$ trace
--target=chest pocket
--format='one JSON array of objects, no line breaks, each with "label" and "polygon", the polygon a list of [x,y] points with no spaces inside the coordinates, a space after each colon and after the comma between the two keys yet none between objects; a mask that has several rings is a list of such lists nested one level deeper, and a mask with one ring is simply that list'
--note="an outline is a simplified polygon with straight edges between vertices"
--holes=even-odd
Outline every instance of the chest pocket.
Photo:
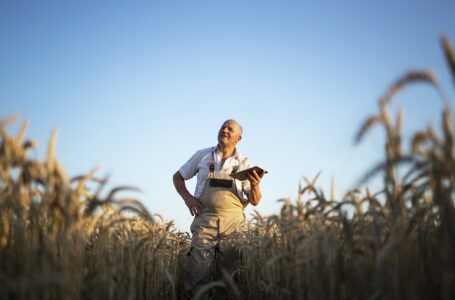
[{"label": "chest pocket", "polygon": [[220,179],[213,178],[209,179],[209,184],[211,187],[215,187],[230,188],[232,187],[232,180],[224,179]]}]

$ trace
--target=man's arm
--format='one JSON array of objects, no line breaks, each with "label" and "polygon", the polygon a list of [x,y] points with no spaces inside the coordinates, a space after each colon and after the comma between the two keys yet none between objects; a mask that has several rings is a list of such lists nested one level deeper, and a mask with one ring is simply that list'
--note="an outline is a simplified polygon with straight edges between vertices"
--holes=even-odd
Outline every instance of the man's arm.
[{"label": "man's arm", "polygon": [[254,206],[257,206],[262,196],[259,185],[261,179],[264,174],[259,175],[256,171],[257,170],[253,170],[252,172],[247,175],[250,182],[250,186],[251,188],[248,197],[249,202]]},{"label": "man's arm", "polygon": [[173,182],[176,189],[179,194],[183,199],[188,208],[189,209],[192,216],[197,215],[199,215],[202,210],[204,207],[202,203],[196,198],[192,195],[189,192],[186,187],[184,178],[182,176],[178,170],[173,176]]}]

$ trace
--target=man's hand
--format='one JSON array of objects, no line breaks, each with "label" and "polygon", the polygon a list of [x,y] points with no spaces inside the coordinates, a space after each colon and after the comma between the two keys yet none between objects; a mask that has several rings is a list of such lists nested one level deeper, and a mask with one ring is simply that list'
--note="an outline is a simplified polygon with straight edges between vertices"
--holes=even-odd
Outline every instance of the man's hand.
[{"label": "man's hand", "polygon": [[266,173],[262,172],[261,174],[258,174],[256,170],[254,170],[247,174],[247,176],[251,187],[250,191],[248,195],[248,199],[251,204],[255,206],[258,205],[259,202],[262,196],[260,189],[259,184],[262,178],[262,176]]},{"label": "man's hand", "polygon": [[185,203],[190,211],[191,215],[194,216],[196,215],[197,216],[201,213],[204,207],[203,203],[193,196],[190,196],[185,199],[184,198]]},{"label": "man's hand", "polygon": [[177,191],[183,199],[188,208],[189,209],[192,216],[196,215],[196,216],[200,214],[203,210],[204,206],[199,200],[189,193],[185,185],[184,179],[178,170],[173,176],[173,179],[174,185]]},{"label": "man's hand", "polygon": [[258,174],[256,170],[253,169],[252,171],[247,174],[247,177],[250,182],[250,184],[252,188],[258,186],[264,174],[264,172],[261,172],[261,174]]}]

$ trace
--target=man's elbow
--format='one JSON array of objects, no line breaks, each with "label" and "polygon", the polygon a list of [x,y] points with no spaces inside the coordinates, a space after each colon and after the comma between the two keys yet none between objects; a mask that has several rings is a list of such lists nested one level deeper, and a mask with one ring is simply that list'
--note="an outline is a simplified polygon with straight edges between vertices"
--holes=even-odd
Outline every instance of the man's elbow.
[{"label": "man's elbow", "polygon": [[259,204],[260,200],[260,198],[256,198],[252,197],[249,199],[249,201],[253,206],[257,206]]},{"label": "man's elbow", "polygon": [[259,203],[259,201],[250,201],[250,202],[253,206],[257,206]]},{"label": "man's elbow", "polygon": [[174,185],[177,182],[183,181],[183,178],[179,171],[178,171],[173,175],[172,179],[173,178]]}]

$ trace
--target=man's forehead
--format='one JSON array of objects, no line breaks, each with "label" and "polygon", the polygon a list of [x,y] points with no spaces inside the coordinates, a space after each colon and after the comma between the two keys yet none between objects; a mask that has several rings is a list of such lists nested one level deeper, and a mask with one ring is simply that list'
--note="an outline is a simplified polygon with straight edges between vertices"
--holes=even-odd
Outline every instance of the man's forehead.
[{"label": "man's forehead", "polygon": [[239,123],[233,120],[228,120],[226,121],[222,124],[223,127],[227,126],[229,127],[233,127],[240,128],[240,125],[238,124]]},{"label": "man's forehead", "polygon": [[224,122],[223,125],[234,125],[238,126],[238,123],[236,121],[230,120],[228,120]]}]

